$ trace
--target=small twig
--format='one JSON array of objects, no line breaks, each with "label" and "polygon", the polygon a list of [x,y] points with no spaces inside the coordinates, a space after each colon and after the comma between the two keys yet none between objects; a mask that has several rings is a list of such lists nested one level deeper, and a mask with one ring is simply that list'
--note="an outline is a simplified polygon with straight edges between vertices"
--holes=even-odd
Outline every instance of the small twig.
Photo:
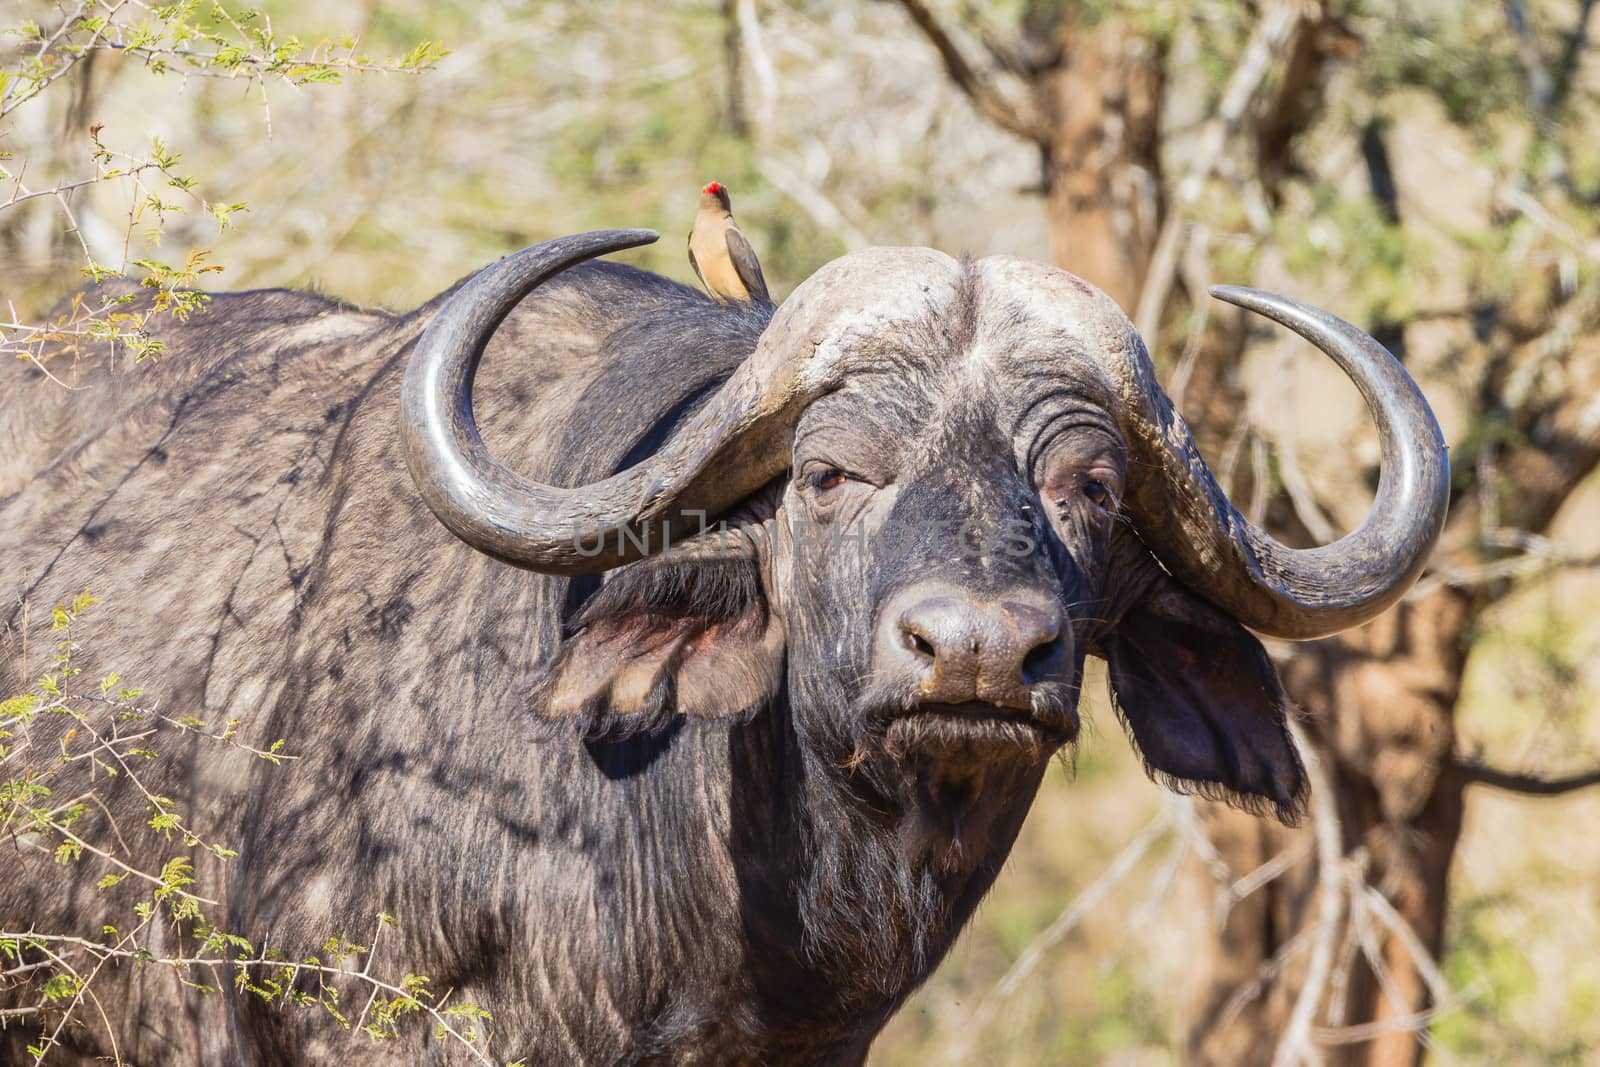
[{"label": "small twig", "polygon": [[1351,883],[1351,892],[1362,896],[1364,905],[1369,908],[1387,930],[1403,944],[1436,1003],[1442,1002],[1450,996],[1450,990],[1437,961],[1408,921],[1400,915],[1387,898],[1375,888],[1363,880]]},{"label": "small twig", "polygon": [[1287,54],[1289,44],[1304,18],[1301,4],[1286,1],[1274,5],[1258,23],[1225,89],[1216,113],[1203,132],[1191,166],[1178,183],[1153,251],[1135,315],[1136,331],[1150,342],[1154,339],[1175,275],[1185,229],[1184,214],[1197,203],[1231,136],[1237,129],[1252,99],[1268,74],[1276,57]]},{"label": "small twig", "polygon": [[35,54],[35,59],[42,59],[47,56],[64,35],[78,23],[84,16],[89,7],[93,5],[98,0],[81,0],[74,12],[65,18],[48,39],[44,40]]},{"label": "small twig", "polygon": [[[102,183],[107,180],[103,174],[69,181],[64,178],[48,189],[28,190],[23,184],[21,174],[13,176],[0,167],[0,181],[11,181],[14,187],[12,195],[0,204],[0,209],[10,208],[35,199],[60,196],[84,187]],[[129,178],[143,170],[158,167],[156,163],[146,160],[135,162],[128,168],[115,175],[116,179]]]},{"label": "small twig", "polygon": [[1587,42],[1587,28],[1591,13],[1595,5],[1595,0],[1580,0],[1579,8],[1571,31],[1566,37],[1555,77],[1551,105],[1551,112],[1559,110],[1565,101],[1572,83],[1573,75],[1584,52]]},{"label": "small twig", "polygon": [[980,114],[1001,129],[1040,145],[1047,145],[1051,139],[1050,129],[1031,109],[1009,100],[998,91],[988,77],[975,70],[951,35],[922,0],[899,0],[900,5],[939,54],[948,75],[957,88],[966,95]]},{"label": "small twig", "polygon": [[[380,916],[377,920],[371,944],[358,976],[364,978],[370,973],[371,966],[375,962],[379,940],[385,923]],[[372,990],[357,1019],[354,1029],[360,1032],[367,1014],[375,1000],[379,991],[375,986]]]},{"label": "small twig", "polygon": [[1262,995],[1270,982],[1274,981],[1289,961],[1310,946],[1313,937],[1320,932],[1319,926],[1312,924],[1301,929],[1291,937],[1270,957],[1264,961],[1250,980],[1240,985],[1224,1004],[1217,1017],[1216,1030],[1223,1030],[1230,1026],[1238,1017],[1249,1003]]},{"label": "small twig", "polygon": [[[49,822],[49,827],[86,851],[98,856],[127,873],[163,888],[167,888],[166,884],[158,877],[125,863],[109,853],[80,838],[59,822]],[[219,901],[189,893],[181,889],[172,888],[170,892],[188,899],[218,907]],[[26,843],[37,850],[52,855],[54,851],[42,843],[29,838]]]},{"label": "small twig", "polygon": [[[219,70],[209,67],[218,57],[216,53],[178,47],[129,45],[111,41],[101,41],[91,47],[95,50],[116,51],[141,58],[147,61],[166,58],[183,59],[195,65],[183,72],[188,76],[236,80],[244,78],[263,82],[264,75],[276,73],[281,63],[266,56],[252,55],[242,57],[227,69]],[[390,73],[419,74],[425,72],[423,68],[357,61],[350,58],[307,58],[294,60],[294,67],[362,73]]]},{"label": "small twig", "polygon": [[769,134],[778,95],[778,84],[774,66],[765,45],[754,0],[736,0],[736,19],[740,40],[750,63],[750,69],[756,85],[756,104],[755,125],[758,138]]},{"label": "small twig", "polygon": [[1306,975],[1284,1031],[1279,1040],[1272,1061],[1273,1067],[1290,1067],[1294,1064],[1320,1062],[1311,1040],[1312,1025],[1331,974],[1337,937],[1344,910],[1342,833],[1331,779],[1319,754],[1311,746],[1300,726],[1291,719],[1287,725],[1306,770],[1310,785],[1310,805],[1318,866],[1319,917]]},{"label": "small twig", "polygon": [[[1421,600],[1441,588],[1473,588],[1511,579],[1534,577],[1556,569],[1582,569],[1600,567],[1600,553],[1579,553],[1564,549],[1545,539],[1528,534],[1530,539],[1524,555],[1503,558],[1471,568],[1436,563],[1431,572],[1425,575],[1407,595],[1407,600]],[[1534,539],[1542,543],[1542,547],[1534,548]]]},{"label": "small twig", "polygon": [[[1342,1026],[1347,1013],[1350,982],[1356,960],[1360,952],[1360,947],[1357,929],[1353,923],[1347,923],[1343,945],[1340,951],[1338,963],[1330,980],[1330,988],[1325,1015],[1328,1025],[1336,1028]],[[1358,865],[1357,872],[1362,874],[1362,868]]]},{"label": "small twig", "polygon": [[1554,97],[1554,84],[1551,76],[1543,61],[1529,21],[1522,0],[1504,0],[1507,19],[1518,45],[1517,52],[1527,80],[1534,111],[1541,119],[1547,116]]},{"label": "small twig", "polygon": [[1233,427],[1224,443],[1219,459],[1218,470],[1218,482],[1225,487],[1230,497],[1234,496],[1238,486],[1238,469],[1243,449],[1251,433],[1249,414],[1247,409],[1244,417],[1236,419]]},{"label": "small twig", "polygon": [[[1354,931],[1363,957],[1376,980],[1383,996],[1393,1012],[1401,1018],[1412,1014],[1415,1008],[1398,985],[1392,971],[1384,957],[1384,946],[1380,941],[1372,920],[1374,913],[1365,890],[1365,883],[1352,880],[1350,896],[1350,926]],[[1429,1037],[1424,1033],[1418,1035],[1419,1042],[1425,1045],[1429,1044]]]},{"label": "small twig", "polygon": [[1201,829],[1199,824],[1197,803],[1192,796],[1177,796],[1173,802],[1174,825],[1178,834],[1195,853],[1197,857],[1205,866],[1213,879],[1224,886],[1230,885],[1237,877],[1236,873],[1227,863],[1214,844]]},{"label": "small twig", "polygon": [[0,971],[0,979],[11,978],[29,973],[33,971],[50,967],[54,965],[54,960],[43,960],[29,964],[22,964],[4,971]]},{"label": "small twig", "polygon": [[749,59],[757,90],[754,132],[758,150],[758,167],[763,177],[807,213],[816,224],[832,232],[849,251],[867,247],[871,242],[817,186],[805,178],[798,167],[792,166],[778,157],[772,146],[773,118],[778,109],[781,91],[774,65],[767,50],[753,0],[738,0],[736,14],[741,41]]},{"label": "small twig", "polygon": [[805,180],[796,169],[790,167],[768,152],[762,156],[759,165],[762,174],[771,184],[793,200],[819,225],[833,233],[847,249],[852,251],[866,247],[871,243],[865,234],[845,217],[838,207],[813,185]]},{"label": "small twig", "polygon": [[[117,12],[130,0],[117,0],[109,8],[103,21],[80,51],[67,57],[60,66],[35,80],[25,83],[19,79],[12,80],[6,93],[0,96],[0,119],[43,92],[51,85],[77,67],[90,50],[102,43],[103,36],[112,25]],[[69,30],[81,21],[90,4],[85,2],[58,28],[55,34],[42,45],[35,59],[42,60]]]},{"label": "small twig", "polygon": [[1338,539],[1338,531],[1329,520],[1318,501],[1299,463],[1295,434],[1291,433],[1274,440],[1277,446],[1280,474],[1286,494],[1295,513],[1312,537],[1324,545]]},{"label": "small twig", "polygon": [[[59,1035],[72,1017],[74,1011],[86,994],[94,1004],[106,1028],[112,1047],[114,1062],[121,1064],[120,1054],[114,1028],[101,1003],[89,987],[110,957],[90,952],[96,961],[87,978],[83,978],[60,954],[46,948],[41,950],[77,980],[77,988],[70,1004],[64,1009],[53,1031],[41,1042],[34,1061],[36,1066],[41,1063],[47,1051],[58,1043]],[[137,926],[119,938],[115,947],[120,950],[123,946],[136,943],[139,935],[153,922],[157,913],[153,908]],[[47,939],[35,936],[30,939],[36,943]]]},{"label": "small twig", "polygon": [[952,1062],[965,1062],[973,1041],[985,1031],[1003,1002],[1011,997],[1043,960],[1046,953],[1067,936],[1090,911],[1108,896],[1112,889],[1124,879],[1157,841],[1173,827],[1172,807],[1164,807],[1095,880],[1083,889],[1045,930],[1036,936],[1000,980],[983,998],[969,1016],[963,1028],[963,1037],[952,1043],[947,1058]]},{"label": "small twig", "polygon": [[1420,154],[1445,163],[1474,177],[1478,182],[1506,204],[1520,212],[1536,227],[1565,244],[1580,256],[1591,261],[1600,258],[1600,239],[1588,238],[1560,219],[1533,196],[1510,182],[1500,179],[1489,169],[1477,165],[1458,149],[1432,138],[1421,137],[1403,127],[1395,133],[1400,141]]},{"label": "small twig", "polygon": [[68,945],[84,949],[98,960],[96,968],[111,960],[133,960],[145,965],[158,964],[178,969],[201,967],[214,970],[218,967],[231,968],[237,975],[252,967],[264,967],[278,974],[298,976],[302,974],[359,980],[386,994],[416,1001],[418,1008],[430,1017],[441,1034],[449,1036],[470,1050],[477,1062],[488,1064],[494,1063],[477,1044],[455,1029],[440,1008],[439,1002],[428,1002],[421,996],[398,985],[373,977],[370,973],[317,963],[268,958],[265,939],[260,953],[246,960],[231,959],[224,956],[179,956],[151,958],[146,950],[126,947],[150,920],[111,945],[71,935],[54,935],[26,932],[0,931],[0,940],[16,940],[25,944]]},{"label": "small twig", "polygon": [[[1192,325],[1183,351],[1171,377],[1167,391],[1175,409],[1182,411],[1183,398],[1203,348],[1204,337],[1210,321],[1211,300],[1197,298],[1205,291],[1211,273],[1208,247],[1210,230],[1201,223],[1192,227],[1185,245],[1182,268],[1185,284],[1196,297],[1197,319]],[[1153,337],[1146,340],[1154,343]]]},{"label": "small twig", "polygon": [[1461,761],[1457,765],[1464,780],[1471,784],[1481,784],[1525,796],[1545,798],[1562,796],[1572,792],[1600,785],[1600,768],[1556,777],[1546,777],[1531,773],[1508,771],[1472,761]]},{"label": "small twig", "polygon": [[1249,873],[1241,877],[1229,887],[1227,894],[1230,907],[1247,898],[1297,865],[1312,853],[1314,845],[1310,838],[1301,838],[1293,846],[1278,853]]},{"label": "small twig", "polygon": [[1172,844],[1152,879],[1149,892],[1139,906],[1130,913],[1128,925],[1135,929],[1144,927],[1169,896],[1189,849],[1187,842],[1178,836]]},{"label": "small twig", "polygon": [[1249,439],[1252,481],[1250,498],[1247,504],[1246,515],[1249,521],[1259,526],[1264,524],[1266,511],[1270,497],[1270,485],[1267,444],[1263,435],[1252,429]]},{"label": "small twig", "polygon": [[1458,995],[1427,1010],[1405,1014],[1386,1019],[1343,1027],[1312,1027],[1311,1038],[1320,1045],[1339,1045],[1363,1043],[1391,1033],[1417,1032],[1420,1040],[1434,1021],[1456,1010],[1477,997],[1482,983],[1476,983]]},{"label": "small twig", "polygon": [[46,1009],[43,1004],[30,1007],[0,1009],[0,1019],[20,1017],[24,1017],[42,1013]]}]

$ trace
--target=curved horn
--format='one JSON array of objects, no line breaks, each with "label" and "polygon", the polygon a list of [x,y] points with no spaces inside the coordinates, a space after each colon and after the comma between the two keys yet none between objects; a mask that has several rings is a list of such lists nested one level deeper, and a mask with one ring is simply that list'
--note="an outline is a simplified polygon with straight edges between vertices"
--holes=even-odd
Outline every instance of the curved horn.
[{"label": "curved horn", "polygon": [[1447,450],[1434,415],[1414,380],[1382,345],[1358,328],[1330,314],[1282,296],[1242,287],[1216,286],[1210,294],[1286,326],[1333,359],[1358,387],[1376,424],[1381,442],[1382,472],[1373,505],[1360,527],[1331,544],[1302,550],[1288,548],[1246,520],[1228,500],[1201,459],[1186,425],[1152,381],[1145,390],[1155,425],[1139,435],[1149,461],[1165,472],[1165,517],[1160,499],[1151,501],[1156,521],[1145,523],[1140,532],[1159,559],[1179,577],[1249,627],[1269,636],[1300,640],[1320,637],[1366,622],[1396,602],[1416,580],[1438,539],[1446,513],[1450,482]]},{"label": "curved horn", "polygon": [[472,381],[491,336],[515,305],[545,280],[584,260],[657,240],[650,230],[607,230],[546,241],[500,261],[477,274],[452,295],[420,336],[405,373],[401,393],[401,430],[407,465],[421,496],[442,523],[469,545],[506,563],[547,573],[573,575],[598,572],[659,551],[701,526],[702,522],[757,489],[788,461],[754,431],[771,422],[772,404],[763,409],[764,389],[749,365],[736,372],[715,396],[649,459],[600,482],[571,489],[536,483],[500,465],[487,453],[472,412]]}]

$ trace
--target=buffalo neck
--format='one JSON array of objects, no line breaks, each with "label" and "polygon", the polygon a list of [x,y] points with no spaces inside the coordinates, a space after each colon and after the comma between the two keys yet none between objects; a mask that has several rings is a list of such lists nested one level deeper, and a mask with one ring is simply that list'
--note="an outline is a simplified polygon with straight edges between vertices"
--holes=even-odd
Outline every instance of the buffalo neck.
[{"label": "buffalo neck", "polygon": [[777,1031],[821,1037],[868,1039],[941,960],[1003,866],[1042,777],[1046,761],[963,770],[883,756],[862,765],[831,757],[827,747],[799,739],[788,710],[773,709],[731,729],[730,853],[739,889],[739,911],[760,1010]]}]

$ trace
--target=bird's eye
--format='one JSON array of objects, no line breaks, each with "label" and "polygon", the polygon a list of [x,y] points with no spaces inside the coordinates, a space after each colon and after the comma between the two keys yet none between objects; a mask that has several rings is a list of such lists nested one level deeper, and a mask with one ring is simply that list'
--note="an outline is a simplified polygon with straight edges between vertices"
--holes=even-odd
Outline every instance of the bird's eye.
[{"label": "bird's eye", "polygon": [[1107,486],[1101,481],[1090,479],[1083,484],[1082,493],[1091,503],[1100,508],[1109,508],[1112,501],[1112,495]]},{"label": "bird's eye", "polygon": [[826,467],[813,470],[804,477],[803,484],[809,489],[819,492],[827,492],[837,488],[847,480],[848,476],[839,468]]}]

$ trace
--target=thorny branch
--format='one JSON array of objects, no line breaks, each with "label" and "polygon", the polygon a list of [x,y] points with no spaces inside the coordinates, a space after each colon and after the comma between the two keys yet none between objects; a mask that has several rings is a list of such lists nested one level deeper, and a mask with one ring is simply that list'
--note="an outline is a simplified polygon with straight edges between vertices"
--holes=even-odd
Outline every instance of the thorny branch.
[{"label": "thorny branch", "polygon": [[[421,1011],[433,1021],[440,1036],[447,1036],[469,1049],[477,1063],[494,1064],[475,1037],[456,1028],[460,1018],[485,1017],[487,1012],[445,1008],[444,997],[430,1004],[425,991],[411,975],[397,983],[372,976],[370,968],[377,947],[350,946],[353,951],[364,952],[367,957],[361,969],[322,963],[314,957],[299,962],[275,958],[264,949],[245,959],[231,958],[224,953],[189,955],[153,956],[146,950],[135,946],[136,934],[143,930],[143,925],[110,944],[75,936],[43,934],[34,932],[0,931],[0,943],[11,942],[46,952],[55,966],[64,964],[59,953],[51,951],[52,946],[65,946],[85,952],[96,961],[95,971],[109,961],[127,961],[167,967],[180,972],[203,967],[215,976],[221,971],[233,971],[232,985],[243,991],[254,991],[250,972],[258,967],[269,972],[275,983],[286,988],[292,979],[306,974],[322,979],[353,979],[369,985],[372,991],[361,1018],[370,1010],[378,993],[401,1000],[407,1009]],[[32,1007],[4,1010],[0,1017],[34,1015],[53,1009],[44,1003]],[[89,979],[82,979],[80,992],[88,989],[93,972]]]},{"label": "thorny branch", "polygon": [[[31,78],[17,77],[8,81],[0,95],[0,118],[4,118],[23,104],[41,94],[55,82],[72,71],[88,53],[103,44],[104,33],[114,24],[115,17],[133,0],[82,0],[72,14],[67,17],[49,38],[44,39],[34,56],[33,63],[36,72]],[[63,56],[58,48],[64,38],[84,23],[88,10],[101,6],[105,11],[105,23],[93,31],[89,39]]]},{"label": "thorny branch", "polygon": [[[243,80],[261,89],[263,105],[269,79],[295,87],[338,80],[343,74],[367,72],[421,73],[446,53],[431,42],[424,42],[405,55],[376,61],[358,55],[355,44],[320,43],[308,49],[296,38],[277,36],[267,16],[251,11],[235,16],[220,4],[207,4],[202,15],[193,4],[158,5],[145,0],[79,0],[49,33],[28,22],[17,29],[29,47],[14,68],[0,67],[0,120],[40,96],[98,51],[138,57],[153,72]],[[184,206],[164,200],[168,187],[180,190],[225,228],[230,214],[245,206],[211,204],[194,192],[195,182],[172,171],[178,158],[157,142],[147,157],[107,150],[94,127],[90,129],[94,174],[64,178],[31,189],[25,182],[29,160],[24,157],[14,172],[0,165],[1,212],[37,201],[51,201],[83,257],[82,274],[96,282],[138,269],[142,283],[158,290],[156,311],[174,310],[184,315],[204,301],[202,296],[179,295],[179,288],[193,285],[197,273],[222,269],[214,265],[187,271],[140,258],[130,251],[137,224],[153,213],[156,221],[150,233],[159,235],[170,213],[184,214]],[[9,350],[43,368],[48,345],[66,341],[61,350],[69,352],[80,339],[126,342],[141,358],[159,353],[160,346],[143,331],[148,313],[123,311],[128,294],[102,300],[98,306],[80,296],[65,319],[49,324],[25,323],[13,311],[11,321],[0,325],[0,351]],[[85,236],[73,194],[115,182],[129,189],[127,224],[121,235],[121,260],[114,268],[98,262],[96,253],[111,262],[111,233],[98,241]],[[84,221],[95,222],[92,210]]]},{"label": "thorny branch", "polygon": [[[139,922],[125,931],[106,924],[104,940],[35,930],[0,932],[0,985],[14,1005],[0,1010],[0,1026],[23,1019],[41,1027],[32,1060],[40,1064],[81,1009],[91,1006],[105,1028],[114,1062],[121,1062],[115,1029],[95,991],[96,980],[109,963],[170,967],[184,985],[194,986],[190,971],[207,969],[222,988],[221,975],[231,973],[234,989],[274,1002],[321,1006],[351,1030],[326,979],[350,979],[371,988],[353,1029],[376,1040],[393,1036],[399,1018],[417,1012],[432,1020],[435,1035],[465,1045],[478,1063],[492,1063],[475,1023],[491,1016],[473,1003],[447,1004],[453,990],[437,998],[426,990],[427,978],[409,973],[397,982],[376,977],[374,967],[382,927],[395,921],[381,914],[370,947],[355,946],[336,936],[322,945],[324,954],[291,962],[207,925],[199,906],[219,903],[185,887],[195,886],[193,861],[182,853],[162,864],[159,874],[143,869],[95,785],[68,800],[52,792],[64,767],[80,766],[91,784],[104,778],[127,782],[150,816],[147,826],[158,835],[178,834],[185,849],[199,847],[226,861],[234,851],[206,841],[179,814],[172,801],[151,790],[137,761],[157,759],[150,739],[164,730],[200,737],[275,763],[295,757],[280,753],[281,741],[262,749],[237,739],[241,721],[233,718],[218,728],[191,716],[175,716],[138,702],[139,690],[120,688],[114,671],[99,682],[98,693],[77,691],[79,647],[73,633],[80,614],[97,601],[87,591],[51,614],[56,649],[45,674],[27,691],[0,698],[0,823],[14,844],[39,849],[66,866],[87,851],[122,873],[104,876],[96,888],[105,890],[131,876],[153,885],[132,909]],[[144,933],[168,912],[179,937],[192,936],[200,942],[196,951],[163,955],[153,952]],[[91,804],[99,807],[126,860],[90,840],[73,826]],[[324,984],[317,996],[296,986],[295,979],[310,975]],[[38,997],[32,1004],[16,1004],[17,991],[31,992],[37,983]],[[346,961],[365,953],[359,970]]]},{"label": "thorny branch", "polygon": [[[234,38],[185,20],[189,13],[176,6],[163,7],[140,0],[81,0],[49,37],[43,37],[28,66],[12,74],[0,94],[0,119],[41,94],[98,50],[135,56],[162,74],[170,61],[180,62],[184,75],[258,81],[274,76],[297,86],[336,79],[342,72],[421,73],[440,53],[424,46],[405,56],[376,61],[358,55],[353,48],[336,48],[326,42],[307,52],[296,38],[281,39],[272,31],[270,19],[254,11],[237,18],[219,4],[211,5],[209,14],[232,30]],[[146,22],[134,27],[120,18],[129,9],[149,17]],[[184,30],[180,33],[151,32],[150,26]],[[195,48],[188,41],[200,40],[213,47]],[[260,26],[244,25],[259,18]]]}]

